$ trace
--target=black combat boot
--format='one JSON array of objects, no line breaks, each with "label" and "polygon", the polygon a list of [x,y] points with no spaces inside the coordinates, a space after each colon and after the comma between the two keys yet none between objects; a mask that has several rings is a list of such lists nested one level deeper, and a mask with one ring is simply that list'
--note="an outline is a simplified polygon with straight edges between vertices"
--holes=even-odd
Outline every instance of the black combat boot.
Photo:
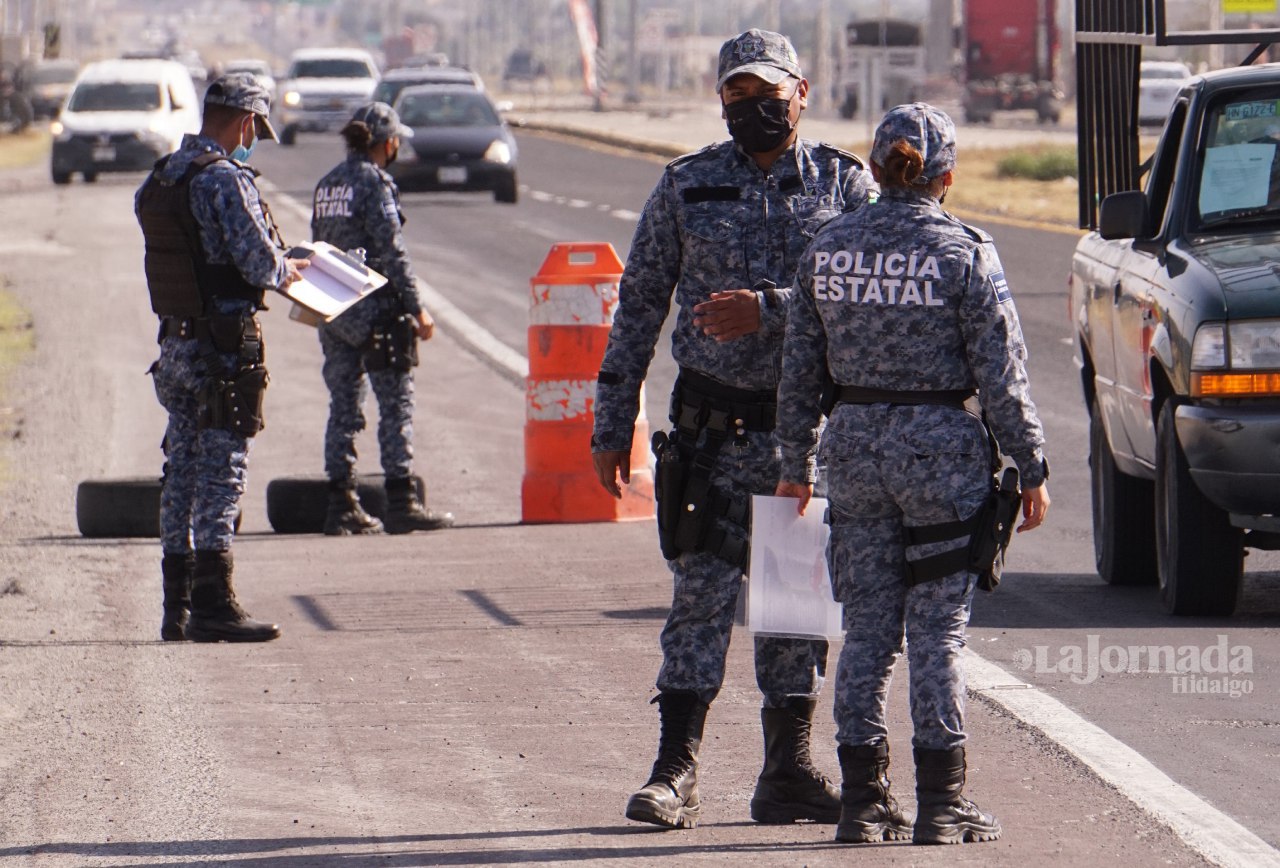
[{"label": "black combat boot", "polygon": [[419,530],[427,531],[451,527],[454,522],[454,516],[450,512],[439,513],[426,509],[419,500],[411,477],[387,477],[385,484],[388,503],[385,524],[386,531],[391,534],[404,534]]},{"label": "black combat boot", "polygon": [[836,823],[840,818],[840,794],[835,785],[813,766],[810,754],[811,722],[818,701],[808,697],[790,697],[783,708],[762,708],[761,717],[764,733],[764,768],[759,776],[750,809],[752,819],[762,824],[784,824],[806,819],[821,823]]},{"label": "black combat boot", "polygon": [[654,701],[659,704],[661,719],[660,743],[657,757],[647,784],[628,799],[625,815],[629,819],[674,828],[694,828],[697,824],[701,810],[697,786],[697,758],[708,706],[693,691],[668,691],[660,694]]},{"label": "black combat boot", "polygon": [[196,642],[262,642],[279,638],[280,631],[277,625],[252,619],[237,602],[231,580],[233,562],[231,552],[199,551],[195,553],[191,598],[191,617],[186,629],[186,638]]},{"label": "black combat boot", "polygon": [[164,553],[162,557],[163,615],[161,630],[161,638],[165,641],[180,641],[186,639],[185,630],[189,619],[191,574],[194,562],[193,554],[187,553]]},{"label": "black combat boot", "polygon": [[837,841],[851,843],[869,843],[910,839],[913,828],[890,793],[890,781],[887,775],[889,763],[889,748],[887,742],[859,747],[839,745],[838,753],[842,774],[841,801],[841,814],[835,837]]},{"label": "black combat boot", "polygon": [[382,532],[383,526],[379,520],[365,511],[359,500],[354,479],[329,480],[328,487],[328,504],[323,529],[324,534],[333,536],[378,534]]},{"label": "black combat boot", "polygon": [[949,750],[931,750],[915,749],[917,810],[912,841],[916,844],[954,844],[997,840],[1001,834],[1000,822],[992,815],[985,813],[962,795],[966,773],[965,750],[960,747]]}]

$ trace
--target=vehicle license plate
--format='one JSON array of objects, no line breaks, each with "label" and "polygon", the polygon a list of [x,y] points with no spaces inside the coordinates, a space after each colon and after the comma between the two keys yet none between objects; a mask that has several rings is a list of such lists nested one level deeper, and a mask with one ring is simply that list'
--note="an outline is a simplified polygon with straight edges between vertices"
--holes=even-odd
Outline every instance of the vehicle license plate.
[{"label": "vehicle license plate", "polygon": [[467,170],[465,166],[458,166],[456,167],[441,167],[438,171],[438,179],[441,184],[462,184],[467,182]]},{"label": "vehicle license plate", "polygon": [[92,150],[92,159],[96,162],[110,162],[115,160],[117,155],[115,147],[111,146],[95,146]]}]

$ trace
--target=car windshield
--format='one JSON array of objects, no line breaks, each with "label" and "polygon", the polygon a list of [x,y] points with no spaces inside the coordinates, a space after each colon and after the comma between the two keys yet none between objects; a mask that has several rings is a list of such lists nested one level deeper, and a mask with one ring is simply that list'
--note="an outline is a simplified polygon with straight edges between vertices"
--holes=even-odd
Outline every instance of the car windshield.
[{"label": "car windshield", "polygon": [[75,88],[67,107],[72,112],[117,111],[152,111],[160,108],[162,102],[160,88],[156,83],[146,82],[85,82]]},{"label": "car windshield", "polygon": [[1229,96],[1211,107],[1206,118],[1205,148],[1198,167],[1197,187],[1199,216],[1203,227],[1250,220],[1270,220],[1280,216],[1280,161],[1276,158],[1280,147],[1280,92],[1252,91],[1245,95]]},{"label": "car windshield", "polygon": [[32,75],[32,83],[38,85],[64,83],[69,83],[75,80],[78,69],[74,66],[42,66],[36,68]]},{"label": "car windshield", "polygon": [[409,127],[486,127],[497,126],[501,123],[487,99],[478,93],[458,93],[450,92],[421,94],[405,93],[397,107],[402,120]]},{"label": "car windshield", "polygon": [[464,73],[454,74],[443,74],[427,73],[420,77],[382,80],[375,90],[373,99],[390,105],[394,104],[396,99],[402,91],[408,87],[426,84],[472,84],[469,74]]},{"label": "car windshield", "polygon": [[225,73],[249,73],[257,76],[270,75],[270,69],[264,64],[234,64],[225,67]]},{"label": "car windshield", "polygon": [[290,72],[290,78],[370,78],[373,74],[365,62],[357,59],[346,59],[329,58],[325,59],[305,60],[295,61]]},{"label": "car windshield", "polygon": [[1155,68],[1143,68],[1141,71],[1141,78],[1145,80],[1182,80],[1190,77],[1190,71],[1183,67],[1157,67]]}]

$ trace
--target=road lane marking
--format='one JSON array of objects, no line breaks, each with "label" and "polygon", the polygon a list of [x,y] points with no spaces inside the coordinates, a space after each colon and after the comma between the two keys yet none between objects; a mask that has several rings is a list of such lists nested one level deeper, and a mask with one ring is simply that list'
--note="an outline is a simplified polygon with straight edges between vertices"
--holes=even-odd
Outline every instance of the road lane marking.
[{"label": "road lane marking", "polygon": [[1231,818],[1174,781],[1136,751],[1069,709],[1066,705],[1013,676],[970,649],[963,650],[968,690],[994,703],[1067,750],[1142,809],[1172,828],[1191,848],[1209,860],[1226,868],[1259,868],[1280,866],[1280,852]]},{"label": "road lane marking", "polygon": [[[1226,868],[1280,868],[1280,853],[1248,829],[1167,776],[1142,755],[1034,686],[1018,679],[970,649],[963,650],[969,690],[1000,706],[1015,718],[1043,733],[1049,740],[1063,747],[1143,810],[1165,823],[1197,853]],[[438,290],[419,279],[420,293],[440,325],[505,378],[523,388],[528,374],[527,358],[506,345],[447,300]],[[277,188],[269,190],[276,201],[310,221],[310,210]]]}]

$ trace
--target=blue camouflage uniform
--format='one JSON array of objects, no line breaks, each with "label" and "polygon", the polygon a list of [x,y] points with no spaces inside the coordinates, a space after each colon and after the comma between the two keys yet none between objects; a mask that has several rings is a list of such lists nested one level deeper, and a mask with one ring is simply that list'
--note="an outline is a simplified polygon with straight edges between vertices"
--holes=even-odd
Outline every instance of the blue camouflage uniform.
[{"label": "blue camouflage uniform", "polygon": [[[240,499],[245,487],[250,439],[223,428],[199,428],[200,393],[211,378],[234,372],[238,361],[235,353],[207,353],[199,341],[172,336],[162,339],[160,357],[152,369],[157,396],[170,415],[164,438],[166,465],[160,516],[161,547],[166,554],[188,554],[194,550],[229,551]],[[272,237],[272,229],[255,183],[256,171],[244,164],[223,160],[211,164],[192,179],[189,192],[192,213],[199,228],[201,246],[209,264],[233,264],[248,283],[268,290],[284,285],[286,270],[284,254]],[[226,154],[222,147],[208,137],[188,134],[157,176],[171,182],[181,177],[196,157],[206,153]],[[259,306],[252,301],[236,298],[216,298],[211,313],[251,317]]]},{"label": "blue camouflage uniform", "polygon": [[339,481],[352,479],[356,462],[355,437],[366,426],[362,406],[370,383],[379,406],[378,440],[383,471],[388,478],[404,478],[412,473],[414,392],[413,372],[390,368],[366,372],[362,347],[372,328],[385,326],[403,314],[418,315],[422,309],[401,228],[403,221],[397,187],[390,175],[364,154],[351,154],[319,182],[314,193],[312,224],[313,238],[346,250],[364,248],[368,267],[388,277],[388,284],[330,323],[320,326],[320,340],[324,355],[323,377],[330,392],[330,410],[325,436],[325,470],[331,480]]},{"label": "blue camouflage uniform", "polygon": [[[883,186],[879,200],[829,223],[817,234],[798,271],[787,324],[777,432],[782,452],[782,481],[804,483],[815,479],[815,455],[827,467],[830,537],[828,557],[835,592],[844,609],[846,640],[838,663],[835,705],[838,743],[855,747],[876,744],[886,738],[884,707],[893,666],[907,638],[915,748],[947,751],[964,745],[964,678],[960,659],[977,574],[966,570],[908,587],[906,562],[968,545],[968,537],[918,546],[907,546],[903,527],[942,524],[972,517],[991,489],[992,471],[989,439],[981,421],[960,406],[939,404],[840,403],[832,412],[819,443],[819,396],[824,365],[838,384],[898,392],[978,390],[978,398],[1002,450],[1017,463],[1024,487],[1038,487],[1044,481],[1043,432],[1029,393],[1024,342],[1017,314],[991,236],[952,218],[926,190]],[[950,131],[950,154],[932,137],[924,149],[929,177],[937,178],[954,166],[954,127],[941,115]]]},{"label": "blue camouflage uniform", "polygon": [[[680,367],[736,389],[775,392],[781,368],[781,347],[790,285],[804,249],[822,223],[865,202],[873,183],[857,157],[821,143],[799,139],[765,173],[732,141],[713,145],[671,162],[642,210],[620,285],[620,298],[597,386],[593,448],[596,452],[630,449],[641,388],[674,292],[677,320],[672,339],[672,354]],[[740,568],[706,551],[683,554],[667,563],[675,576],[672,608],[660,637],[664,660],[656,683],[660,691],[693,691],[709,704],[720,690],[742,572]],[[781,707],[789,696],[816,696],[825,677],[826,641],[756,637],[756,677],[767,707]],[[745,431],[719,450],[711,479],[718,492],[737,498],[773,493],[779,470],[777,449],[771,431]],[[761,326],[757,332],[721,344],[695,327],[693,307],[719,291],[761,287],[765,280],[779,289],[760,292]],[[742,529],[721,523],[726,532],[742,535]]]}]

